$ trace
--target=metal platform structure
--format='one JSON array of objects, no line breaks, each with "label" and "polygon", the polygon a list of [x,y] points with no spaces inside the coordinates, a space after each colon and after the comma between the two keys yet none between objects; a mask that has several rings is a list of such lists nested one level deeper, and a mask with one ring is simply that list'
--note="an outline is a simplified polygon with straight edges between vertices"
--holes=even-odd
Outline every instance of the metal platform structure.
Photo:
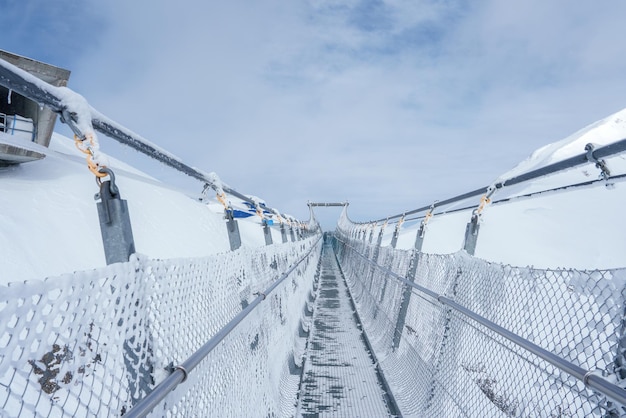
[{"label": "metal platform structure", "polygon": [[[0,84],[0,136],[12,143],[0,143],[0,165],[17,164],[44,158],[44,154],[25,147],[20,147],[19,142],[33,142],[44,147],[49,145],[56,121],[57,115],[53,110]],[[10,63],[49,84],[56,87],[66,87],[71,71],[5,51],[0,50],[0,59]]]}]

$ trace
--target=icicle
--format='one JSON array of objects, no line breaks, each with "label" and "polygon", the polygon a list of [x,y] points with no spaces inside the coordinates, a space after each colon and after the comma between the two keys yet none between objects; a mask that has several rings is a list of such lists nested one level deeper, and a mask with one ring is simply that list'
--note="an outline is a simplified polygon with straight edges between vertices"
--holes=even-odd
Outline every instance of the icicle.
[{"label": "icicle", "polygon": [[11,104],[12,89],[9,89],[8,94],[7,100],[8,104]]}]

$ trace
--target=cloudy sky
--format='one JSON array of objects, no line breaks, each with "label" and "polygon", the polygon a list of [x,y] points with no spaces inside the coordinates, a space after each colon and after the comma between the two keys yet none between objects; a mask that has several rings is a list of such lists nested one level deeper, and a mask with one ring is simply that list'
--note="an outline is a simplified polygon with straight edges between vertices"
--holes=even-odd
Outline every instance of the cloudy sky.
[{"label": "cloudy sky", "polygon": [[[349,201],[351,218],[362,221],[385,217],[486,185],[543,145],[557,141],[595,121],[626,107],[626,44],[623,40],[626,2],[619,0],[591,1],[551,0],[504,1],[500,0],[288,0],[170,1],[84,0],[3,0],[0,48],[72,70],[70,87],[85,96],[96,109],[184,159],[189,165],[217,173],[234,189],[266,199],[268,205],[306,220],[306,201]],[[102,137],[102,150],[132,163],[166,181],[199,192],[202,187]],[[328,228],[336,218],[337,210],[318,211]]]}]

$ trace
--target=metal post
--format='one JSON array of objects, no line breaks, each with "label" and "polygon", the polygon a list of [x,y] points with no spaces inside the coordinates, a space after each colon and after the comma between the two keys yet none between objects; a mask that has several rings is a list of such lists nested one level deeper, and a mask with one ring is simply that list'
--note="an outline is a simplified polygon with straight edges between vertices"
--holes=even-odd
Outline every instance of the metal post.
[{"label": "metal post", "polygon": [[396,248],[401,226],[404,220],[404,217],[400,219],[400,220],[396,225],[393,236],[392,237],[391,243],[391,247],[395,249]]},{"label": "metal post", "polygon": [[[134,242],[128,208],[127,201],[122,199],[115,181],[114,173],[109,169],[103,167],[101,171],[106,172],[111,180],[100,182],[100,192],[95,195],[103,242],[107,264],[128,262],[131,254],[135,252]],[[141,397],[150,392],[150,385],[154,383],[152,363],[150,357],[139,357],[141,347],[151,347],[152,336],[149,330],[145,328],[139,333],[137,329],[132,335],[127,335],[123,343],[123,356],[131,397],[131,405],[135,405]],[[137,307],[141,304],[141,299],[136,300]],[[117,305],[121,304],[118,299]]]},{"label": "metal post", "polygon": [[[626,309],[622,311],[621,326],[617,333],[618,341],[616,350],[617,352],[613,360],[611,375],[619,386],[623,387],[626,379]],[[620,416],[617,410],[619,406],[610,401],[607,402],[609,411],[610,413],[605,416],[609,417],[614,416]],[[624,290],[622,290],[621,295],[624,295]]]},{"label": "metal post", "polygon": [[[430,386],[430,392],[427,398],[427,404],[425,411],[429,410],[436,399],[437,392],[436,390],[438,382],[440,378],[439,375],[443,365],[450,361],[449,356],[455,353],[450,354],[449,342],[452,340],[454,329],[452,328],[453,324],[453,308],[449,307],[446,308],[445,305],[441,307],[444,315],[442,327],[443,332],[439,344],[439,351],[434,359],[434,369],[432,374],[432,378]],[[460,278],[463,273],[462,269],[459,267],[453,280],[451,286],[449,293],[451,297],[449,300],[454,303],[456,299],[457,286]]]},{"label": "metal post", "polygon": [[229,239],[231,251],[233,251],[241,247],[241,238],[239,229],[237,221],[234,218],[232,209],[225,209],[225,216],[227,220],[227,228]]},{"label": "metal post", "polygon": [[286,230],[284,223],[281,223],[281,228],[280,226],[282,241],[282,243],[286,243],[288,242]]},{"label": "metal post", "polygon": [[399,232],[396,230],[393,235],[392,238],[391,243],[391,247],[395,249],[397,245],[397,243]]},{"label": "metal post", "polygon": [[[401,305],[398,314],[395,330],[393,336],[393,342],[392,346],[394,350],[398,348],[404,328],[412,291],[412,287],[405,283],[404,285]],[[417,232],[413,252],[409,266],[409,269],[406,277],[411,283],[415,283],[416,275],[424,239],[425,231],[425,225],[423,221],[422,224]]]},{"label": "metal post", "polygon": [[[378,236],[376,247],[375,245],[372,259],[373,265],[372,263],[370,271],[368,275],[370,279],[370,284],[369,286],[370,294],[372,289],[373,285],[375,270],[375,266],[378,260],[380,249],[382,242],[383,233],[384,229],[382,227]],[[370,244],[372,239],[373,233],[373,228],[370,234]]]},{"label": "metal post", "polygon": [[271,230],[266,220],[263,220],[263,227],[265,242],[266,245],[271,245],[273,244],[272,233],[271,235]]},{"label": "metal post", "polygon": [[291,242],[295,242],[296,240],[296,239],[293,226],[290,226],[290,232]]},{"label": "metal post", "polygon": [[122,262],[128,262],[131,254],[135,253],[135,248],[127,201],[122,199],[118,189],[115,183],[115,178],[111,170],[105,169],[111,180],[101,182],[100,187],[100,193],[96,194],[97,207],[106,261],[107,265]]},{"label": "metal post", "polygon": [[476,246],[477,242],[478,234],[480,226],[479,221],[479,216],[474,213],[471,220],[466,227],[464,243],[464,249],[467,253],[471,255],[475,255]]}]

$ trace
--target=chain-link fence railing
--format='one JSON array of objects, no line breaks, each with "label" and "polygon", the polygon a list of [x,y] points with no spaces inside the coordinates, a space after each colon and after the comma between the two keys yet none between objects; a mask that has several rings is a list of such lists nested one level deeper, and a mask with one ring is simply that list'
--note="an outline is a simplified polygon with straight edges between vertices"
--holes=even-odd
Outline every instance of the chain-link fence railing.
[{"label": "chain-link fence railing", "polygon": [[[575,365],[603,376],[607,381],[620,384],[625,377],[624,302],[626,298],[626,270],[546,270],[513,267],[484,261],[462,252],[448,255],[433,255],[384,247],[376,249],[367,239],[340,230],[334,246],[363,323],[400,410],[406,416],[537,416],[558,417],[581,416],[626,416],[626,409],[590,389],[584,383],[480,323],[442,303],[436,298],[410,287],[393,275],[397,275],[450,300]],[[409,271],[415,271],[414,277],[407,276]],[[371,262],[377,253],[376,266]]]},{"label": "chain-link fence railing", "polygon": [[317,246],[278,288],[220,344],[153,412],[153,416],[286,416],[294,414],[303,342],[299,332],[320,254],[317,236],[303,241],[235,251],[199,259],[153,260],[133,256],[130,262],[116,264],[97,270],[75,273],[43,280],[14,283],[0,288],[0,410],[3,417],[26,416],[82,417],[122,416],[169,374],[173,366],[186,359],[210,338],[293,263],[305,256],[312,245]]}]

